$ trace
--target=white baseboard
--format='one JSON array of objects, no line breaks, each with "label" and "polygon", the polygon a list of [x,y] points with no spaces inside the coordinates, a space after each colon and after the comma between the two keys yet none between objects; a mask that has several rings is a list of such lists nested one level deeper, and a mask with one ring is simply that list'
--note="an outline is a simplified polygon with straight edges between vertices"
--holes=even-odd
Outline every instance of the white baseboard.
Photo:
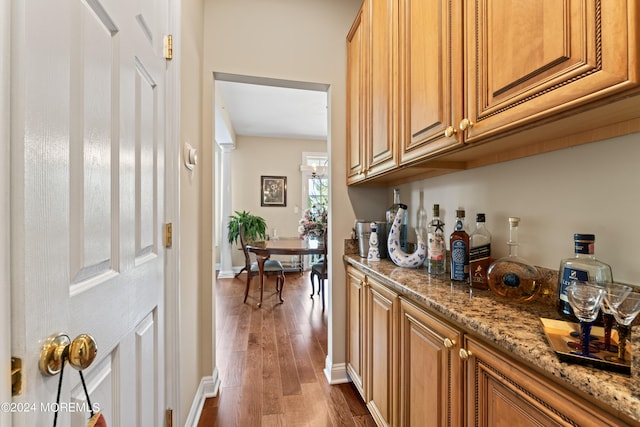
[{"label": "white baseboard", "polygon": [[217,278],[221,279],[226,278],[234,278],[236,273],[236,272],[233,268],[232,270],[226,271],[219,271],[218,274]]},{"label": "white baseboard", "polygon": [[350,381],[347,375],[346,364],[344,363],[337,364],[333,364],[331,359],[327,355],[324,372],[327,379],[328,383],[332,385],[346,383]]},{"label": "white baseboard", "polygon": [[200,382],[199,386],[191,406],[191,408],[185,423],[185,427],[197,427],[202,411],[203,406],[207,398],[213,397],[217,396],[220,386],[220,380],[217,367],[212,376],[203,377]]}]

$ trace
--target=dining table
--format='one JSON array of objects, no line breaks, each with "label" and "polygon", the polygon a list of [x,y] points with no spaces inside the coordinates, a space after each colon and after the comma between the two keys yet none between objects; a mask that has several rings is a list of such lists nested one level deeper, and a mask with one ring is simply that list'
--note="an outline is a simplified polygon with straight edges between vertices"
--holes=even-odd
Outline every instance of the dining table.
[{"label": "dining table", "polygon": [[[256,254],[257,263],[259,268],[260,292],[260,300],[257,307],[261,307],[263,301],[264,281],[264,267],[265,261],[273,255],[302,255],[325,254],[324,242],[320,240],[293,238],[279,238],[256,242],[248,243],[246,246],[248,251]],[[282,296],[284,282],[277,291],[281,303],[285,302]]]}]

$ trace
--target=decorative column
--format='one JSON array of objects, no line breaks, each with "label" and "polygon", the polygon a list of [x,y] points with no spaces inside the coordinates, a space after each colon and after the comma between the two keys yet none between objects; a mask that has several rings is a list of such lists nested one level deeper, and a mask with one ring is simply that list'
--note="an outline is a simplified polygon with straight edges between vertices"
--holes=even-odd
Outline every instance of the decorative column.
[{"label": "decorative column", "polygon": [[221,183],[220,188],[221,194],[220,201],[221,205],[220,256],[220,266],[218,278],[233,278],[234,276],[232,261],[232,247],[228,240],[228,222],[232,212],[232,187],[231,164],[231,159],[232,151],[235,147],[230,144],[219,144],[220,150],[220,169],[221,167],[220,177]]}]

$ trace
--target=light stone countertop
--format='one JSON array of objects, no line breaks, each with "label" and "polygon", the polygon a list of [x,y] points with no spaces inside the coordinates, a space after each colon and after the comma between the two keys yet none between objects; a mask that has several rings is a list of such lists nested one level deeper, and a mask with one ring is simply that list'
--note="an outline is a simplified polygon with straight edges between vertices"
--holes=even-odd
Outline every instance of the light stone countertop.
[{"label": "light stone countertop", "polygon": [[[412,269],[398,267],[387,259],[372,263],[357,254],[344,255],[345,262],[353,265],[397,292],[431,310],[467,332],[494,343],[496,347],[515,358],[535,367],[560,384],[572,386],[606,406],[622,413],[634,420],[640,425],[640,395],[631,392],[638,392],[638,375],[640,358],[633,357],[632,376],[560,361],[546,340],[540,318],[548,318],[561,320],[548,296],[529,304],[519,304],[500,299],[490,291],[472,290],[466,285],[452,282],[447,277],[435,278],[428,275],[425,268]],[[637,349],[639,326],[632,328],[633,341],[632,348]]]}]

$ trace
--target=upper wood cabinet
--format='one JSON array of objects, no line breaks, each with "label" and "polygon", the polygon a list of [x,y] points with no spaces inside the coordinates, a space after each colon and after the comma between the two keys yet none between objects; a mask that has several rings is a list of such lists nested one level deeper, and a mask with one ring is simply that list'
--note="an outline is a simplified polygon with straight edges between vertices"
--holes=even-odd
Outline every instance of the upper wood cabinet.
[{"label": "upper wood cabinet", "polygon": [[[399,120],[400,152],[400,163],[406,164],[443,151],[463,145],[462,140],[453,133],[453,122],[463,115],[463,86],[462,9],[461,2],[442,0],[400,0],[399,9],[399,64],[400,116]],[[449,127],[450,137],[443,136]]]},{"label": "upper wood cabinet", "polygon": [[586,104],[638,86],[638,12],[635,0],[621,1],[594,0],[588,1],[554,1],[524,0],[516,2],[505,0],[466,1],[465,48],[465,115],[453,119],[457,127],[466,118],[473,124],[464,131],[464,140],[468,143],[500,137],[535,122],[556,118],[578,110]]},{"label": "upper wood cabinet", "polygon": [[[366,60],[362,69],[366,91],[350,101],[351,105],[364,99],[366,113],[364,142],[357,153],[353,132],[349,133],[350,185],[365,180],[388,185],[409,181],[412,176],[427,177],[593,141],[588,131],[599,129],[600,139],[639,131],[637,102],[628,98],[640,94],[640,10],[634,0],[541,1],[475,0],[456,1],[436,0],[365,0],[362,20],[366,23],[362,35]],[[355,179],[353,174],[355,168],[362,171]],[[443,169],[431,175],[425,171]]]},{"label": "upper wood cabinet", "polygon": [[351,183],[364,178],[365,162],[365,145],[366,131],[365,127],[366,109],[366,103],[364,98],[366,75],[365,77],[366,63],[364,52],[366,38],[363,20],[364,3],[357,16],[347,37],[347,122],[347,182]]},{"label": "upper wood cabinet", "polygon": [[396,145],[397,135],[396,119],[397,91],[397,0],[365,0],[347,38],[347,87],[348,96],[347,105],[347,155],[348,161],[347,182],[352,183],[377,175],[392,169],[398,165]]}]

